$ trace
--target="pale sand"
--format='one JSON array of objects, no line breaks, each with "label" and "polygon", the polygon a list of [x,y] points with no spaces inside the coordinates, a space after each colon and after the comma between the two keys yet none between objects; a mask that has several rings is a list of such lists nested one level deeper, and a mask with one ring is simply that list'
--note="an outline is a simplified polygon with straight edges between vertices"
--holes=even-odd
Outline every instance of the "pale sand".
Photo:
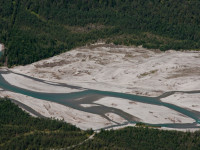
[{"label": "pale sand", "polygon": [[174,128],[160,127],[162,128],[157,128],[161,130],[175,131],[187,132],[191,132],[200,131],[200,129],[198,128],[192,128],[182,129]]},{"label": "pale sand", "polygon": [[27,78],[23,76],[17,74],[11,73],[7,74],[2,74],[3,78],[9,83],[12,85],[25,89],[37,92],[54,93],[65,93],[78,92],[82,90],[67,88],[68,87],[56,86],[48,84],[33,80],[34,79]]},{"label": "pale sand", "polygon": [[[200,129],[198,128],[189,128],[185,129],[175,128],[161,127],[161,128],[147,127],[150,128],[160,130],[175,131],[187,132],[191,132],[200,131]],[[107,130],[117,130],[122,129],[126,127],[140,127],[135,125],[137,124],[128,124],[126,125],[125,125],[113,127],[106,129]]]},{"label": "pale sand", "polygon": [[129,123],[129,124],[119,126],[113,127],[111,127],[105,130],[117,130],[122,129],[126,127],[136,127],[136,124]]},{"label": "pale sand", "polygon": [[140,47],[130,47],[122,46],[107,45],[101,44],[96,44],[90,47],[78,48],[51,58],[39,61],[30,65],[15,67],[11,70],[35,77],[45,79],[45,80],[61,82],[79,86],[86,88],[127,93],[149,96],[158,96],[168,91],[185,91],[200,90],[200,52],[194,51],[181,52],[171,50],[166,52],[153,51]]},{"label": "pale sand", "polygon": [[84,130],[92,128],[94,130],[106,127],[113,125],[115,125],[115,123],[111,122],[104,118],[98,115],[81,111],[75,109],[56,103],[38,99],[26,96],[21,94],[17,94],[12,92],[4,91],[5,92],[0,91],[0,96],[4,97],[8,96],[8,97],[16,100],[28,106],[33,109],[37,112],[46,117],[58,119],[60,119],[77,126],[78,127]]},{"label": "pale sand", "polygon": [[[200,129],[198,128],[189,128],[185,129],[175,128],[161,127],[161,128],[147,127],[150,128],[160,130],[174,131],[187,132],[193,132],[200,131]],[[137,124],[128,124],[126,125],[119,126],[113,127],[111,127],[105,130],[117,130],[122,129],[126,127],[140,127],[135,125]],[[98,133],[100,130],[97,130]]]},{"label": "pale sand", "polygon": [[154,124],[173,123],[192,123],[196,121],[180,113],[166,107],[142,103],[138,102],[134,102],[130,100],[127,100],[119,98],[109,97],[104,97],[106,98],[101,98],[101,99],[94,102],[94,103],[99,104],[110,107],[116,108],[128,113],[132,115],[141,119],[141,122]]},{"label": "pale sand", "polygon": [[200,93],[193,93],[189,94],[183,93],[176,93],[174,94],[169,96],[165,98],[160,99],[164,102],[170,103],[181,107],[186,108],[200,112]]},{"label": "pale sand", "polygon": [[99,106],[100,105],[94,104],[81,104],[79,105],[86,108],[91,107]]},{"label": "pale sand", "polygon": [[127,122],[128,121],[118,115],[114,113],[106,113],[105,115],[110,119],[113,121],[114,121],[120,124]]}]

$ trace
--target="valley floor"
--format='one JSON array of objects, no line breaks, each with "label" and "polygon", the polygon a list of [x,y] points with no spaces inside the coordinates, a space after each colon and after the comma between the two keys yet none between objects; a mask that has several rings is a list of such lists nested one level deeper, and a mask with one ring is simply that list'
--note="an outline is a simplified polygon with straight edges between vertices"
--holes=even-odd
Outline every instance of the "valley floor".
[{"label": "valley floor", "polygon": [[[2,75],[5,80],[12,85],[18,87],[32,91],[48,93],[65,93],[80,92],[89,89],[94,89],[104,91],[109,91],[132,94],[154,97],[158,97],[167,92],[178,91],[160,98],[162,102],[170,103],[193,112],[200,115],[200,52],[196,51],[175,51],[171,50],[166,52],[162,52],[158,50],[150,50],[140,47],[136,47],[116,46],[111,44],[107,45],[103,43],[98,43],[85,47],[81,47],[48,59],[43,60],[26,66],[20,66],[9,69],[11,72]],[[45,101],[21,94],[7,91],[0,89],[0,96],[7,96],[20,102],[30,107],[46,117],[50,117],[62,119],[83,129],[93,128],[98,129],[117,125],[118,122],[126,124],[127,120],[112,112],[104,114],[106,118],[99,115],[77,110],[57,103]],[[80,107],[97,107],[100,105],[107,107],[118,109],[136,117],[139,121],[149,123],[192,123],[196,120],[166,107],[136,102],[110,97],[103,97],[97,99],[91,103],[87,104],[83,103]],[[63,83],[82,88],[61,87],[55,86],[60,83]],[[36,81],[26,77],[26,75],[32,77],[45,80],[46,82]]]},{"label": "valley floor", "polygon": [[75,49],[57,56],[34,63],[30,65],[14,67],[12,71],[47,80],[76,85],[81,87],[100,90],[120,92],[140,95],[149,96],[158,96],[169,91],[189,91],[200,90],[200,51],[175,51],[171,50],[164,52],[157,50],[150,50],[140,47],[131,47],[108,45],[99,43],[99,44],[89,46]]}]

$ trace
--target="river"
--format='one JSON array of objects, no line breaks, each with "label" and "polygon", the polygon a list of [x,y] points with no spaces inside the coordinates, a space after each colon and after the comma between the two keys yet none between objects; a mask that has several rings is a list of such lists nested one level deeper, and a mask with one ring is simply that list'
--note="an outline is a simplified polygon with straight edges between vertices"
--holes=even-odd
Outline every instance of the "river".
[{"label": "river", "polygon": [[[166,127],[177,128],[198,128],[200,127],[196,126],[199,122],[200,118],[200,113],[190,110],[171,104],[163,102],[159,99],[165,95],[170,95],[170,92],[166,93],[159,97],[148,97],[129,94],[114,92],[106,91],[102,91],[90,89],[86,89],[86,90],[80,92],[68,93],[48,93],[36,92],[14,86],[8,83],[2,76],[2,74],[5,74],[11,72],[9,71],[0,71],[0,88],[9,91],[22,94],[33,97],[38,99],[45,100],[58,103],[79,110],[91,113],[97,114],[109,120],[111,120],[104,114],[111,112],[111,108],[112,109],[112,113],[114,113],[122,117],[127,120],[127,123],[134,123],[138,122],[138,118],[123,111],[118,109],[101,105],[98,105],[98,107],[81,107],[80,104],[91,104],[95,101],[101,98],[109,96],[109,97],[113,97],[127,99],[132,101],[139,102],[161,106],[164,106],[181,113],[195,120],[197,122],[191,123],[181,123],[159,124],[149,124],[149,125]],[[72,86],[71,85],[56,83],[58,84],[54,86],[63,86],[73,88],[80,88],[82,87]],[[45,82],[44,80],[36,79],[31,77],[26,76],[24,76],[41,82]],[[118,123],[117,123],[118,126],[123,125]],[[172,91],[171,94],[172,94],[176,91]],[[76,99],[82,99],[77,101]],[[200,91],[197,92],[200,93]]]}]

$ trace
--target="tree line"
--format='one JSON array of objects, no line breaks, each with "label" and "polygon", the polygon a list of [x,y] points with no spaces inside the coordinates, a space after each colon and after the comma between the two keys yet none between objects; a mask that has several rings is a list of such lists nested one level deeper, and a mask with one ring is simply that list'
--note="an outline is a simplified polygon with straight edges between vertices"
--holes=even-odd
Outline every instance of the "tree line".
[{"label": "tree line", "polygon": [[[173,1],[175,0],[133,0],[75,0],[5,0],[0,0],[0,42],[4,43],[6,47],[4,58],[0,62],[6,62],[8,66],[28,64],[69,50],[76,47],[85,45],[88,43],[93,43],[101,39],[105,40],[108,43],[112,42],[116,44],[133,45],[143,45],[143,47],[164,50],[173,49],[177,50],[184,49],[200,49],[200,20],[199,16],[200,12],[200,1],[192,0],[181,1],[181,0]],[[94,27],[90,28],[92,24]]]}]

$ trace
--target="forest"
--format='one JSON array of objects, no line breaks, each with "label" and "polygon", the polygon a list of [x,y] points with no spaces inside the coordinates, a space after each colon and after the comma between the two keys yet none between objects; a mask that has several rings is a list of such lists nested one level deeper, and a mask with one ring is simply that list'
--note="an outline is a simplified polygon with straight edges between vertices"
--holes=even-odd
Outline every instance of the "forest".
[{"label": "forest", "polygon": [[66,149],[73,145],[77,145],[78,146],[72,147],[69,149],[80,150],[90,150],[97,149],[101,150],[110,149],[129,150],[138,149],[146,150],[153,149],[167,150],[171,149],[184,150],[200,150],[200,131],[192,132],[164,131],[147,127],[127,127],[122,129],[116,130],[109,130],[111,131],[102,130],[98,133],[96,133],[93,139],[89,140],[82,144],[78,145],[80,143],[86,139],[95,132],[91,130],[83,131],[70,124],[66,123],[61,120],[50,119],[44,118],[36,118],[31,116],[16,105],[6,98],[1,98],[0,101],[0,150],[5,150],[13,149],[17,150],[28,149],[32,150],[37,149]]},{"label": "forest", "polygon": [[30,149],[38,149],[61,148],[71,146],[77,144],[86,139],[94,132],[90,130],[86,131],[82,131],[74,126],[66,123],[61,120],[50,119],[44,118],[38,118],[32,117],[21,109],[16,105],[6,98],[4,99],[0,99],[0,150],[13,149],[17,150]]},{"label": "forest", "polygon": [[128,45],[142,45],[143,47],[155,49],[166,50],[172,49],[179,50],[189,50],[191,49],[200,50],[200,1],[194,0],[177,1],[171,0],[97,0],[0,0],[0,43],[4,43],[6,48],[3,56],[0,60],[1,64],[5,64],[9,67],[16,65],[23,65],[27,64],[62,53],[77,47],[82,46],[102,40],[109,43]]}]

